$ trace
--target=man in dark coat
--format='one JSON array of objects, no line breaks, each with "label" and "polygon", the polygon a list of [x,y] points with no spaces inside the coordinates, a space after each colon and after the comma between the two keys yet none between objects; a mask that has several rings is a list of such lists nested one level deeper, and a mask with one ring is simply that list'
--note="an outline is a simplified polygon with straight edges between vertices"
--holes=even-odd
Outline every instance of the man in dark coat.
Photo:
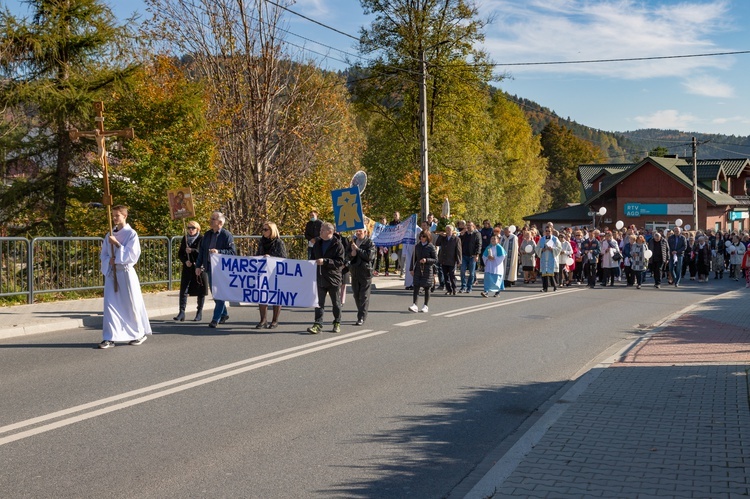
[{"label": "man in dark coat", "polygon": [[351,282],[352,290],[357,310],[357,320],[356,325],[363,325],[366,319],[368,311],[373,272],[373,264],[375,259],[376,251],[375,247],[372,241],[369,237],[366,229],[359,229],[354,232],[354,237],[348,242],[347,255],[348,265],[351,275]]},{"label": "man in dark coat", "polygon": [[688,248],[688,244],[685,236],[681,234],[681,227],[675,227],[673,235],[669,236],[668,243],[670,253],[669,264],[669,270],[675,287],[679,287],[680,280],[682,272],[682,268],[684,255]]},{"label": "man in dark coat", "polygon": [[313,209],[309,214],[309,220],[306,225],[304,234],[306,239],[308,242],[308,260],[312,259],[312,247],[320,234],[320,229],[323,222],[318,219],[318,211]]},{"label": "man in dark coat", "polygon": [[342,269],[344,265],[344,249],[338,237],[334,237],[334,227],[331,223],[325,222],[321,225],[320,236],[316,241],[312,249],[312,257],[318,266],[317,275],[318,306],[315,310],[315,323],[306,330],[312,334],[319,334],[322,330],[326,294],[331,296],[334,319],[332,332],[340,333],[341,307],[340,288],[342,281]]},{"label": "man in dark coat", "polygon": [[[460,237],[462,249],[461,278],[461,287],[458,293],[471,293],[473,285],[476,279],[476,268],[481,252],[481,235],[473,222],[467,222],[465,229],[461,232]],[[468,270],[468,277],[466,274]]]},{"label": "man in dark coat", "polygon": [[[236,251],[232,234],[227,230],[223,228],[226,218],[221,212],[216,211],[211,214],[210,223],[211,230],[206,233],[201,243],[197,259],[195,264],[196,268],[196,276],[200,277],[204,271],[208,275],[209,285],[212,285],[212,272],[210,258],[210,254],[214,253],[235,255]],[[212,320],[208,327],[215,328],[220,324],[225,323],[229,318],[225,301],[215,299],[215,306]]]},{"label": "man in dark coat", "polygon": [[445,235],[440,235],[435,245],[441,248],[438,254],[438,260],[443,272],[446,295],[456,295],[455,267],[460,265],[462,261],[462,250],[460,241],[454,233],[454,227],[448,224],[445,229]]},{"label": "man in dark coat", "polygon": [[655,232],[648,244],[652,254],[649,264],[653,275],[656,288],[660,288],[662,272],[665,263],[669,261],[669,256],[668,243],[659,232]]},{"label": "man in dark coat", "polygon": [[593,289],[595,287],[597,274],[597,264],[601,250],[599,242],[596,238],[593,230],[590,230],[588,238],[583,240],[580,250],[582,257],[583,271],[584,275],[587,279],[587,285]]}]

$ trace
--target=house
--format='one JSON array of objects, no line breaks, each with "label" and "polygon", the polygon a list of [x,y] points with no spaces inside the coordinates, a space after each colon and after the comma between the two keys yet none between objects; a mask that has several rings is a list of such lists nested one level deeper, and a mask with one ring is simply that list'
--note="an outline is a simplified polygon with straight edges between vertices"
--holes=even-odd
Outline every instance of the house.
[{"label": "house", "polygon": [[[750,158],[720,159],[705,159],[697,161],[697,185],[698,227],[694,227],[693,204],[693,160],[674,157],[648,157],[635,164],[613,164],[579,165],[578,175],[584,200],[581,206],[585,207],[589,226],[592,222],[597,227],[614,226],[617,221],[648,230],[663,229],[673,227],[677,219],[682,219],[685,226],[692,229],[739,230],[749,230],[748,210],[750,206]],[[537,221],[544,214],[535,214],[524,219]],[[576,214],[582,219],[583,208],[577,208]],[[561,216],[558,209],[546,214]],[[602,207],[607,210],[603,216],[597,215]],[[573,207],[562,209],[573,215]]]}]

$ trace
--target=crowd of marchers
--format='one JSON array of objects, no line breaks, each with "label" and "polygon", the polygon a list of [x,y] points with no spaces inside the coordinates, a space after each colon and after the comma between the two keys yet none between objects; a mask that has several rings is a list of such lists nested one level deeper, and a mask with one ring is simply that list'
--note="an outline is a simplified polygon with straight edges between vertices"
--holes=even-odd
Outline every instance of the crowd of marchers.
[{"label": "crowd of marchers", "polygon": [[[484,220],[480,229],[473,221],[457,220],[438,231],[438,221],[431,213],[421,222],[415,243],[377,248],[366,229],[355,230],[349,238],[335,232],[334,225],[319,219],[317,211],[311,210],[304,232],[308,245],[308,260],[315,261],[318,302],[309,334],[323,332],[326,301],[330,298],[333,318],[330,332],[341,333],[342,309],[349,283],[357,310],[355,326],[362,326],[367,319],[373,275],[390,275],[390,263],[404,280],[405,289],[413,291],[409,311],[428,313],[431,294],[439,290],[449,296],[473,293],[477,280],[477,270],[484,270],[481,297],[498,296],[501,291],[517,284],[533,285],[540,279],[542,293],[571,285],[615,286],[617,282],[640,289],[649,277],[658,290],[664,281],[678,288],[684,277],[701,282],[723,278],[725,273],[736,282],[744,278],[746,287],[750,287],[750,234],[737,232],[705,231],[686,232],[677,227],[663,232],[638,229],[634,226],[617,230],[568,227],[558,229],[549,222],[540,229],[533,225],[518,228]],[[152,332],[134,267],[140,256],[139,236],[127,223],[127,206],[112,207],[114,226],[103,242],[101,255],[102,271],[105,277],[103,340],[98,347],[112,348],[118,341],[140,346]],[[185,321],[188,297],[197,296],[196,322],[202,321],[202,309],[212,281],[210,255],[214,253],[236,255],[233,235],[224,226],[227,218],[218,210],[210,216],[210,230],[201,235],[198,222],[189,221],[178,252],[182,268],[177,321]],[[275,223],[265,221],[255,256],[287,258],[287,252]],[[276,329],[280,323],[281,307],[274,304],[270,322],[267,316],[268,306],[260,303],[258,329]],[[209,328],[216,328],[229,320],[227,304],[214,298],[215,305]],[[399,212],[395,212],[390,225],[402,224]],[[422,307],[417,306],[420,294],[424,296]]]}]

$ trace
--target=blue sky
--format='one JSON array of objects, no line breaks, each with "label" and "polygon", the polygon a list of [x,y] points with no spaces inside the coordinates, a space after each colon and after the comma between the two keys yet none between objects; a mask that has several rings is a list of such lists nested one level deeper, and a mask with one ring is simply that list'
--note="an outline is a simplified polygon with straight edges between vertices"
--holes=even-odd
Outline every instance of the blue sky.
[{"label": "blue sky", "polygon": [[[508,76],[496,86],[510,93],[532,100],[582,124],[608,131],[627,131],[642,128],[671,128],[689,132],[716,133],[750,136],[750,54],[644,61],[530,66],[502,64],[671,56],[750,50],[750,0],[639,0],[476,0],[483,17],[492,17],[483,47],[497,65],[497,73]],[[322,67],[341,70],[346,65],[336,60],[348,58],[331,47],[355,54],[354,40],[290,14],[286,18],[288,31],[309,38],[307,41],[289,34],[286,40],[309,49],[304,56],[318,60]],[[298,0],[290,9],[355,36],[360,28],[369,22],[357,0]],[[123,19],[136,11],[148,15],[142,0],[111,0],[110,4],[118,16]],[[14,11],[20,9],[18,0],[0,0]],[[308,40],[320,42],[330,47],[318,45]]]}]

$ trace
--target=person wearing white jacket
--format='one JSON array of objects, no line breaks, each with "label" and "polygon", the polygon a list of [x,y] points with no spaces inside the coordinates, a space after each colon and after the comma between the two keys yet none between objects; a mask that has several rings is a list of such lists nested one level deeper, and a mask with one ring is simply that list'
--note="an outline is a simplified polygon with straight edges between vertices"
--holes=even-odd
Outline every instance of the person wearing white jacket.
[{"label": "person wearing white jacket", "polygon": [[740,240],[738,235],[733,235],[731,243],[726,246],[726,250],[729,255],[730,265],[730,276],[734,281],[739,281],[740,269],[746,248]]}]

